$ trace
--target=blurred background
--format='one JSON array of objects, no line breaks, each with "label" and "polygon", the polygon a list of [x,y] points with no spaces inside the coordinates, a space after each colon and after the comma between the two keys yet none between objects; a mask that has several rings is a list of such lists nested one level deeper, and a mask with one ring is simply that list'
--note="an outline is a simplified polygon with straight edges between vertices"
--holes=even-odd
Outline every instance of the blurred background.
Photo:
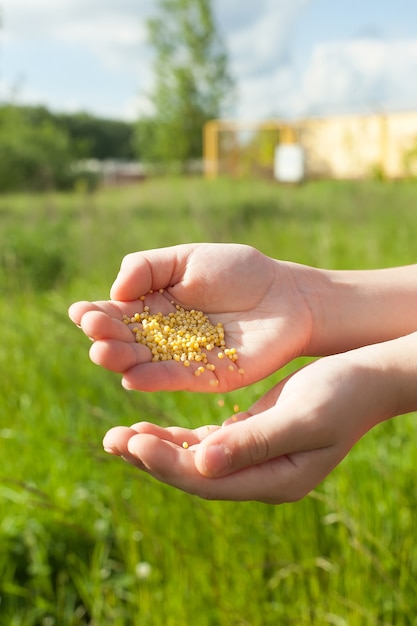
[{"label": "blurred background", "polygon": [[356,0],[211,0],[0,0],[0,616],[4,626],[295,626],[411,626],[417,623],[417,551],[415,543],[417,428],[414,413],[383,424],[364,437],[334,472],[303,501],[276,507],[255,503],[206,502],[171,489],[102,452],[101,439],[109,427],[145,420],[189,427],[221,422],[239,408],[248,407],[276,381],[307,362],[300,358],[267,380],[227,395],[178,393],[139,394],[123,391],[118,375],[98,369],[88,359],[89,341],[67,319],[67,308],[74,300],[106,298],[123,256],[135,250],[195,241],[242,242],[274,257],[334,269],[387,267],[415,263],[417,219],[417,4],[410,0],[363,2]]},{"label": "blurred background", "polygon": [[[417,64],[416,5],[410,0],[382,0],[377,7],[357,1],[335,3],[328,0],[262,1],[253,6],[246,2],[158,2],[153,0],[85,3],[77,0],[65,0],[57,6],[47,0],[3,0],[1,7],[0,56],[1,189],[23,186],[71,186],[83,171],[90,184],[96,175],[114,183],[115,178],[136,178],[167,168],[202,173],[206,156],[206,173],[273,176],[276,144],[301,144],[304,176],[355,178],[376,174],[399,178],[414,172],[417,130],[417,88],[414,78]],[[217,127],[203,145],[203,124],[218,117],[230,124]],[[42,172],[37,171],[27,143],[43,162]]]}]

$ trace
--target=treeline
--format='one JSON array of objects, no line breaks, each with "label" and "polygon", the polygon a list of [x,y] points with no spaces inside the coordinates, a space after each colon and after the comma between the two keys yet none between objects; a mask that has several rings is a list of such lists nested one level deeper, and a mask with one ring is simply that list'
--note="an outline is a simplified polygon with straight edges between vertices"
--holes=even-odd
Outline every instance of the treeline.
[{"label": "treeline", "polygon": [[227,51],[217,27],[210,0],[157,0],[153,16],[147,23],[150,44],[154,51],[154,64],[155,84],[150,96],[153,112],[151,116],[132,123],[98,118],[84,113],[70,114],[54,114],[44,107],[0,106],[0,191],[22,189],[72,188],[81,176],[89,185],[94,174],[73,166],[87,159],[99,159],[140,160],[160,171],[174,171],[189,172],[201,158],[203,126],[209,120],[218,117],[226,111],[234,99],[234,81],[228,69]]},{"label": "treeline", "polygon": [[[60,189],[71,189],[79,178],[87,178],[92,175],[73,166],[84,159],[106,159],[133,160],[139,158],[136,139],[136,124],[122,121],[99,118],[86,113],[65,114],[52,112],[41,106],[36,107],[9,105],[0,105],[0,191]],[[94,181],[88,180],[89,185]]]}]

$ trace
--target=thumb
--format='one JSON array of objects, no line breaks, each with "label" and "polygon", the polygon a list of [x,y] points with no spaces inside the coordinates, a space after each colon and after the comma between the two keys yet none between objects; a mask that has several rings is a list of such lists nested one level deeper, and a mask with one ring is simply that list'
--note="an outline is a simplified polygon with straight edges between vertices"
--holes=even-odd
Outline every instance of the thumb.
[{"label": "thumb", "polygon": [[123,259],[120,270],[111,288],[110,295],[113,300],[132,301],[145,294],[151,289],[155,290],[169,286],[173,287],[182,278],[188,258],[194,247],[190,243],[181,245],[127,254]]},{"label": "thumb", "polygon": [[300,451],[308,450],[321,445],[309,419],[295,417],[293,413],[283,410],[279,416],[278,407],[273,407],[259,414],[250,416],[243,420],[228,424],[208,436],[197,446],[195,454],[195,464],[198,471],[205,476],[212,477],[224,476],[250,466],[258,465],[276,457]]}]

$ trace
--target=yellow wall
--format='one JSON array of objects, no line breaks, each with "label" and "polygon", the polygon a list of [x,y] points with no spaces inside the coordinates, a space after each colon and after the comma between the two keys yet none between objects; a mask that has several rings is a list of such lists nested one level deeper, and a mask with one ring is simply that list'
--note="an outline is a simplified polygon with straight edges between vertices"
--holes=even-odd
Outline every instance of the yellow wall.
[{"label": "yellow wall", "polygon": [[[295,124],[298,131],[298,140],[305,152],[306,177],[363,178],[373,175],[381,175],[390,178],[396,178],[417,174],[417,112],[406,112],[382,115],[344,116],[329,118],[304,119]],[[412,157],[413,148],[416,154]]]}]

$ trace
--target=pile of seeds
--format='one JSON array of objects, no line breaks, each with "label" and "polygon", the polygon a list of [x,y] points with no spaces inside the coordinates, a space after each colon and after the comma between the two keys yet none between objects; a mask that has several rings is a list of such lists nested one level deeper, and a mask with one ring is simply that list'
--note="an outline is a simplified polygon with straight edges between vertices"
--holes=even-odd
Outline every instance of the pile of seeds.
[{"label": "pile of seeds", "polygon": [[[138,343],[145,345],[149,348],[152,354],[152,361],[163,361],[174,360],[181,363],[188,368],[192,362],[200,363],[194,373],[197,377],[206,370],[212,371],[216,369],[215,365],[209,362],[207,353],[214,352],[219,359],[229,358],[233,363],[237,361],[238,355],[236,349],[226,347],[223,327],[221,323],[213,325],[205,314],[198,310],[186,310],[176,304],[176,311],[165,315],[160,312],[151,315],[148,306],[144,306],[143,313],[136,313],[133,317],[124,316],[123,320],[125,324],[132,325],[132,330]],[[235,366],[230,364],[229,369],[234,372]],[[243,373],[243,369],[239,369],[239,373]]]}]

